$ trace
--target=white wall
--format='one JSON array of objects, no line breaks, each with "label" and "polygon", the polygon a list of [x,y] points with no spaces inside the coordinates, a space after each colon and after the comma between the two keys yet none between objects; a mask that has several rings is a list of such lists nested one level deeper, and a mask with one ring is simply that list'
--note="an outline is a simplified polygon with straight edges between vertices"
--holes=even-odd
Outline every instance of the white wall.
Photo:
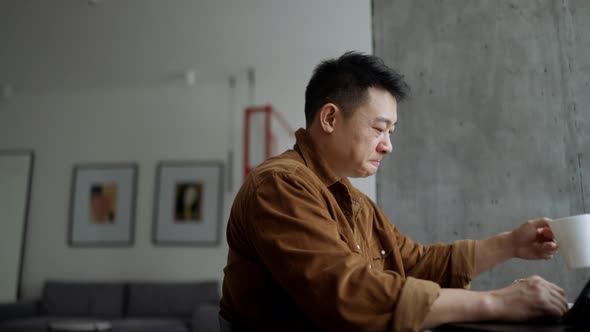
[{"label": "white wall", "polygon": [[[314,67],[321,59],[337,56],[347,50],[371,51],[370,1],[353,0],[295,1],[257,0],[189,1],[185,0],[163,1],[152,0],[98,1],[94,7],[83,1],[1,0],[0,5],[0,37],[3,42],[0,58],[0,81],[14,86],[15,96],[0,102],[0,149],[33,148],[36,154],[23,278],[25,299],[37,296],[43,281],[48,278],[119,280],[123,279],[166,280],[222,279],[227,251],[226,241],[214,248],[158,247],[151,243],[155,166],[159,160],[226,160],[229,147],[235,150],[234,178],[241,176],[242,109],[249,103],[246,70],[250,65],[256,69],[256,104],[272,103],[295,128],[303,126],[304,89]],[[71,248],[66,245],[72,168],[75,163],[110,162],[135,162],[139,164],[135,243],[132,248]],[[198,71],[196,85],[187,87],[182,80],[182,71],[191,67]],[[356,183],[374,199],[375,181],[373,177]],[[238,82],[232,103],[227,81],[228,75],[236,75]],[[224,226],[234,192],[227,192],[223,220]]]},{"label": "white wall", "polygon": [[23,235],[25,226],[23,222],[26,217],[26,205],[28,194],[30,169],[32,164],[32,155],[24,151],[17,152],[13,151],[0,151],[0,212],[0,225],[2,225],[0,235],[0,280],[0,303],[12,301],[16,300],[17,296]]}]

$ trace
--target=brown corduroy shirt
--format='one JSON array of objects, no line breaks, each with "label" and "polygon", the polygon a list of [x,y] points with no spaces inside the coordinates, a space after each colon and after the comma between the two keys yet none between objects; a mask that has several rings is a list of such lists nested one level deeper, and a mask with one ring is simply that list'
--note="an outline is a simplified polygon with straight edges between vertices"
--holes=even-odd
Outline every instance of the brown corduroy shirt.
[{"label": "brown corduroy shirt", "polygon": [[227,265],[224,270],[223,295],[221,302],[221,315],[243,329],[257,331],[413,331],[419,330],[433,302],[438,296],[441,287],[465,288],[469,285],[473,271],[474,259],[474,240],[458,241],[451,245],[446,244],[424,245],[416,243],[400,232],[368,197],[352,186],[348,179],[337,177],[315,150],[309,135],[303,128],[296,132],[295,148],[268,160],[255,169],[246,180],[236,197],[232,207],[227,230],[229,249]]}]

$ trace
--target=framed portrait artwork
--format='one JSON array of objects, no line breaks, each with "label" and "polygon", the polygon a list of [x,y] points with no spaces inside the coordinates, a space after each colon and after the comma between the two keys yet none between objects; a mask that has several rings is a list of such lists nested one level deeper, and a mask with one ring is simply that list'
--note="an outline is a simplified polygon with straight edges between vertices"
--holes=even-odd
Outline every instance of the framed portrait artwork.
[{"label": "framed portrait artwork", "polygon": [[74,166],[72,185],[72,192],[70,213],[69,246],[131,246],[133,242],[137,168],[136,164],[79,164]]},{"label": "framed portrait artwork", "polygon": [[160,163],[157,168],[155,204],[153,235],[153,243],[160,245],[216,246],[220,240],[222,202],[223,194],[223,164],[219,162],[175,162],[169,161]]}]

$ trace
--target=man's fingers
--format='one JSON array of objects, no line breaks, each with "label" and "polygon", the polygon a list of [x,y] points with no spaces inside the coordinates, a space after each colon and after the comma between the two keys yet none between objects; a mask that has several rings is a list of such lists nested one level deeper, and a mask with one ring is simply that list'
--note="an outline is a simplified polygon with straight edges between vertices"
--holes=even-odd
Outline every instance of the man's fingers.
[{"label": "man's fingers", "polygon": [[558,299],[554,299],[547,305],[546,310],[546,314],[550,316],[559,317],[563,316],[567,310],[567,308],[562,305],[561,301],[557,300]]},{"label": "man's fingers", "polygon": [[551,298],[551,306],[556,314],[558,315],[556,316],[561,316],[566,313],[568,309],[568,305],[567,302],[564,297],[553,294],[556,295]]},{"label": "man's fingers", "polygon": [[558,246],[555,242],[551,241],[546,241],[548,242],[538,243],[534,243],[533,246],[535,253],[539,258],[543,258],[547,259],[554,255],[557,251],[558,250]]},{"label": "man's fingers", "polygon": [[568,303],[565,297],[565,291],[560,287],[555,284],[550,282],[546,282],[546,286],[549,292],[550,299],[551,305],[559,316],[563,315],[568,309]]},{"label": "man's fingers", "polygon": [[536,228],[540,228],[549,227],[549,224],[551,220],[552,219],[544,217],[539,219],[529,221],[528,223],[532,225]]},{"label": "man's fingers", "polygon": [[542,226],[544,227],[540,227],[536,228],[536,232],[537,236],[541,237],[545,239],[552,240],[554,239],[554,234],[551,229],[550,226]]},{"label": "man's fingers", "polygon": [[567,305],[567,302],[565,298],[565,291],[560,287],[552,283],[549,283],[549,287],[551,294],[555,297],[561,298],[563,301],[564,305]]},{"label": "man's fingers", "polygon": [[544,227],[543,229],[542,227],[542,232],[541,234],[546,238],[552,240],[554,239],[554,234],[551,229],[550,227]]},{"label": "man's fingers", "polygon": [[546,251],[552,251],[552,252],[556,251],[558,247],[556,242],[551,241],[547,241],[542,244],[542,249],[544,249]]}]

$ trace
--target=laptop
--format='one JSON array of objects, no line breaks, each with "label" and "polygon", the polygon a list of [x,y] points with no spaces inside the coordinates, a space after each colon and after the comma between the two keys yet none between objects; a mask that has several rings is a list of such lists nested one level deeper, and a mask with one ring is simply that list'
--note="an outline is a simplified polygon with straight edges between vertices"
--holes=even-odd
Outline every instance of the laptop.
[{"label": "laptop", "polygon": [[586,284],[583,289],[578,296],[574,304],[562,318],[560,323],[567,325],[579,327],[590,327],[590,279]]}]

